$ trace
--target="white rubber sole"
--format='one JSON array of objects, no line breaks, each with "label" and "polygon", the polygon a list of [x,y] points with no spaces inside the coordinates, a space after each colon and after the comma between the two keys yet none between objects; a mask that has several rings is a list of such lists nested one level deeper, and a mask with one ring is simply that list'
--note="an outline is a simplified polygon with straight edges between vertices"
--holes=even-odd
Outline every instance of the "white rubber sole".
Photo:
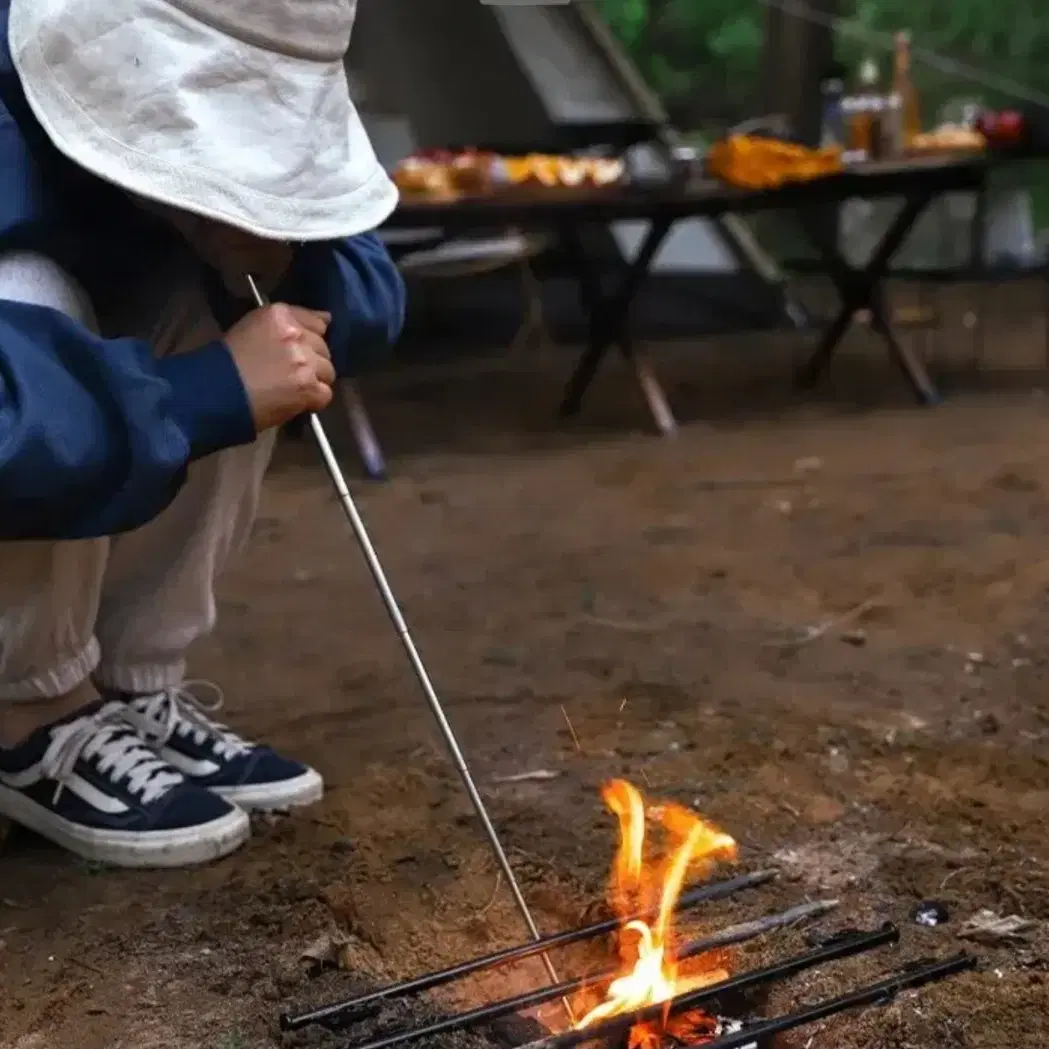
[{"label": "white rubber sole", "polygon": [[0,785],[0,813],[65,849],[87,860],[124,868],[174,868],[203,864],[231,854],[250,837],[250,822],[246,813],[238,809],[208,823],[189,828],[135,833],[86,828],[64,819],[20,793]]},{"label": "white rubber sole", "polygon": [[246,811],[267,812],[282,811],[314,804],[322,798],[324,790],[323,778],[314,769],[309,769],[298,777],[276,783],[212,788],[213,792]]}]

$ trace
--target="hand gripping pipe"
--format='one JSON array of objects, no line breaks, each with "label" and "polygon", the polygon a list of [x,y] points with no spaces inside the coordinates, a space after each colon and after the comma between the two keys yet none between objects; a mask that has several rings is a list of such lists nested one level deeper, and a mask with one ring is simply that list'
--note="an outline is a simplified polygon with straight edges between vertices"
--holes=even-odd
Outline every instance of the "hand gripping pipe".
[{"label": "hand gripping pipe", "polygon": [[[368,568],[431,711],[437,723],[449,753],[482,826],[498,865],[507,882],[517,907],[533,939],[538,941],[542,938],[521,890],[455,734],[417,649],[366,528],[353,499],[343,472],[321,421],[316,414],[309,414],[309,425],[326,469],[346,517],[364,556]],[[260,309],[269,304],[252,275],[245,275],[253,300]],[[548,974],[554,983],[559,982],[558,973],[545,952],[542,956]]]}]

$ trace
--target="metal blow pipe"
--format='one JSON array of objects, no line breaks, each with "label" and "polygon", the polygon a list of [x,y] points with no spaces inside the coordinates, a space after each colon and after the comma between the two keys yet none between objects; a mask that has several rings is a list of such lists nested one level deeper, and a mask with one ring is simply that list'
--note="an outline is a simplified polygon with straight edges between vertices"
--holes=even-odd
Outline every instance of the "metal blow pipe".
[{"label": "metal blow pipe", "polygon": [[[478,789],[463,752],[413,640],[407,625],[350,491],[343,472],[321,421],[314,412],[308,416],[309,426],[345,515],[361,549],[367,566],[431,711],[436,721],[450,756],[459,774],[500,869],[505,877],[519,912],[534,941],[542,938]],[[246,278],[253,300],[260,309],[270,304],[260,289],[253,276],[247,273]],[[541,958],[552,981],[558,983],[560,978],[548,955],[544,953]],[[570,1004],[565,1000],[566,1010],[571,1014]]]}]

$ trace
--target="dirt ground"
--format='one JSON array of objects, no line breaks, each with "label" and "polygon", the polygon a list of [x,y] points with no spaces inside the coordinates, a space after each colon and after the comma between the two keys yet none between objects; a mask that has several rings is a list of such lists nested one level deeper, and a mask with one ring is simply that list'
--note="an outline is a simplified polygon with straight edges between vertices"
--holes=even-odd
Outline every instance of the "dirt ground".
[{"label": "dirt ground", "polygon": [[[394,379],[368,387],[377,423],[396,462],[389,484],[359,487],[362,508],[421,649],[470,757],[527,896],[546,930],[579,924],[600,897],[615,838],[597,791],[613,775],[696,807],[739,839],[741,868],[779,867],[777,883],[698,912],[707,929],[812,898],[842,901],[822,930],[900,922],[902,947],[794,980],[773,995],[776,1009],[840,990],[915,957],[974,950],[983,969],[876,1011],[815,1026],[799,1044],[821,1049],[1039,1049],[1049,1041],[1049,661],[1049,401],[1032,388],[1038,377],[954,390],[940,409],[915,409],[879,357],[839,362],[830,392],[794,401],[785,394],[784,358],[749,339],[725,345],[705,363],[669,351],[658,359],[687,422],[676,442],[650,437],[626,370],[611,367],[577,426],[556,433],[549,414],[566,361],[449,379]],[[222,683],[233,723],[318,766],[329,780],[327,799],[305,816],[263,823],[245,851],[208,869],[163,874],[113,872],[78,863],[15,831],[0,854],[0,1044],[6,1049],[256,1049],[279,1045],[278,1011],[331,998],[352,981],[403,978],[523,939],[523,930],[310,447],[281,448],[252,544],[223,585],[219,632],[196,653],[192,674]],[[996,947],[962,942],[960,927],[983,908],[1035,923],[1020,942]],[[544,978],[536,964],[464,986],[462,996],[474,1004]],[[342,936],[351,973],[312,974],[301,953],[321,937]],[[739,968],[804,948],[802,931],[777,935],[738,953]],[[913,925],[909,911],[923,897],[944,901],[952,920],[933,930]],[[556,775],[513,784],[499,779],[540,769]]]}]

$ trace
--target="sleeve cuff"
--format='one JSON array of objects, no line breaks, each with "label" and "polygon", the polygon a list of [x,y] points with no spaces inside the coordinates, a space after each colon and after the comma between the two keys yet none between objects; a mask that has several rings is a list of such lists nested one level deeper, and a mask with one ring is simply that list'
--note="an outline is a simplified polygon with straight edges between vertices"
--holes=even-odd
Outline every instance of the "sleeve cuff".
[{"label": "sleeve cuff", "polygon": [[157,364],[158,373],[171,387],[173,417],[182,429],[190,445],[190,458],[195,460],[226,448],[252,443],[257,435],[249,402],[240,375],[225,343],[219,339],[193,351],[161,359]]}]

